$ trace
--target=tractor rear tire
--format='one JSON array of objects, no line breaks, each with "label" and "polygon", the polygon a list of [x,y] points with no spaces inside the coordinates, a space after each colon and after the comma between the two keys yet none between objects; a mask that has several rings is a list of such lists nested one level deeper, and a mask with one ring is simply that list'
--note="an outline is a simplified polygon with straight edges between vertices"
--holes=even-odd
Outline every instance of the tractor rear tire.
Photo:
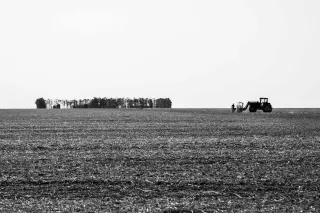
[{"label": "tractor rear tire", "polygon": [[268,105],[264,107],[263,112],[272,112],[272,106],[270,105]]}]

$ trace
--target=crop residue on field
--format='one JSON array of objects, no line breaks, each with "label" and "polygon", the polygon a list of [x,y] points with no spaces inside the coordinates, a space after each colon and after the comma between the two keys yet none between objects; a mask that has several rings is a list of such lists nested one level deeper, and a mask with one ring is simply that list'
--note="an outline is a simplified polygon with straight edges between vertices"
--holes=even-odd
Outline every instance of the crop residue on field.
[{"label": "crop residue on field", "polygon": [[314,110],[307,111],[276,109],[272,114],[256,113],[231,114],[227,110],[197,109],[122,110],[0,110],[0,212],[37,211],[132,212],[162,211],[170,209],[182,209],[207,212],[236,210],[253,212],[255,211],[296,212],[300,211],[315,212],[320,210],[320,111]]}]

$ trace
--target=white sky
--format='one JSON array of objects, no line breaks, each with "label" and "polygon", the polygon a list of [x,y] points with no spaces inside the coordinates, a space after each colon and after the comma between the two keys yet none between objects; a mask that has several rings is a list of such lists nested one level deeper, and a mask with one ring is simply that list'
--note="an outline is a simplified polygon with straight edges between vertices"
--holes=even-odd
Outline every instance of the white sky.
[{"label": "white sky", "polygon": [[320,107],[320,1],[316,0],[301,1],[295,0],[209,0],[181,1],[167,0],[156,1],[146,0],[125,1],[63,0],[48,1],[2,0],[0,6],[0,108],[35,108],[35,99],[39,97],[54,98],[129,97],[170,97],[173,101],[173,107],[229,107],[232,102],[239,101],[256,100],[261,96],[269,97],[274,107]]}]

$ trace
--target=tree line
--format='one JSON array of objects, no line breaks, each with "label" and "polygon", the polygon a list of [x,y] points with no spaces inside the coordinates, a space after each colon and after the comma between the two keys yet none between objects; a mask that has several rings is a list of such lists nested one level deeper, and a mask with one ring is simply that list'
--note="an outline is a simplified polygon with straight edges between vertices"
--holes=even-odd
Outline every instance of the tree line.
[{"label": "tree line", "polygon": [[172,101],[168,98],[160,98],[156,99],[148,98],[135,98],[131,99],[127,98],[99,98],[95,97],[92,99],[68,100],[53,100],[49,99],[45,100],[44,98],[38,98],[35,103],[37,108],[50,108],[48,109],[55,108],[59,109],[62,108],[172,108]]}]

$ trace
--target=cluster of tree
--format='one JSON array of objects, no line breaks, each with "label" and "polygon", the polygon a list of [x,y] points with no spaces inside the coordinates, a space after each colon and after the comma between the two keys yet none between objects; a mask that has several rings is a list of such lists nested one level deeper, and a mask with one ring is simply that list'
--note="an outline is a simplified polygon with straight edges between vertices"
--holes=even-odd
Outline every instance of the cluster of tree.
[{"label": "cluster of tree", "polygon": [[136,98],[130,99],[126,98],[98,98],[96,97],[92,99],[72,100],[49,100],[51,99],[46,100],[42,98],[37,99],[36,102],[37,108],[59,108],[57,109],[64,108],[172,108],[172,101],[168,98],[150,99],[152,98]]},{"label": "cluster of tree", "polygon": [[170,99],[168,98],[158,98],[160,99],[156,99],[156,108],[170,108],[172,107],[172,103]]},{"label": "cluster of tree", "polygon": [[35,103],[38,109],[45,109],[46,107],[46,102],[44,98],[38,98]]},{"label": "cluster of tree", "polygon": [[[96,98],[96,97],[92,99],[87,106],[87,108],[118,108],[124,104],[124,99],[118,98],[117,99],[111,98]],[[81,108],[81,105],[78,106]]]},{"label": "cluster of tree", "polygon": [[53,105],[53,108],[56,109],[60,109],[61,107],[61,105],[59,104]]},{"label": "cluster of tree", "polygon": [[94,97],[87,105],[79,105],[74,108],[128,108],[170,108],[172,107],[172,103],[170,99],[168,98],[151,99],[149,98],[136,98],[132,99],[116,98],[118,99],[112,98],[98,98]]}]

